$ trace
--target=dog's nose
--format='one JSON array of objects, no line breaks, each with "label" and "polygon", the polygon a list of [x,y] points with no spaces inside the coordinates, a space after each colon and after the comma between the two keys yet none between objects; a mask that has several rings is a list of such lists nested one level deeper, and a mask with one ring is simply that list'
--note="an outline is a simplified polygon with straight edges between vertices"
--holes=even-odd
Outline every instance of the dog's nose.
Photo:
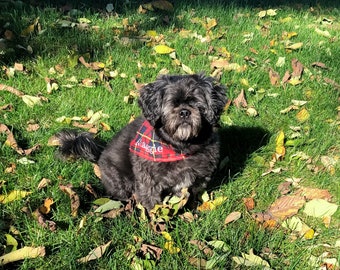
[{"label": "dog's nose", "polygon": [[191,112],[190,111],[186,109],[182,109],[179,114],[180,114],[180,117],[183,118],[188,118],[190,116]]}]

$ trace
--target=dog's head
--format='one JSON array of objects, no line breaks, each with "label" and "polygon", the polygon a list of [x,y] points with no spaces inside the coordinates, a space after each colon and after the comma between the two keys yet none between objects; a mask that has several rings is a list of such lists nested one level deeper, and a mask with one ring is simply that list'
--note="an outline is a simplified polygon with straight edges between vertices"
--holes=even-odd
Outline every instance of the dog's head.
[{"label": "dog's head", "polygon": [[142,108],[143,114],[148,121],[155,127],[161,128],[174,140],[183,142],[189,140],[198,136],[203,126],[207,125],[214,126],[216,125],[222,112],[226,102],[225,88],[215,82],[213,78],[204,76],[203,74],[196,74],[192,75],[164,75],[160,77],[154,82],[147,85],[142,88],[140,93],[139,104]]}]

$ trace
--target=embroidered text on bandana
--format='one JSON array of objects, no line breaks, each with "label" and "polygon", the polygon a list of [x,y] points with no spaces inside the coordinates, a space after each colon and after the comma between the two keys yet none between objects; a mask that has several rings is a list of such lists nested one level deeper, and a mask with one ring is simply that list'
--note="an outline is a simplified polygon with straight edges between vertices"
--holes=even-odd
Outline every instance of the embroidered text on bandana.
[{"label": "embroidered text on bandana", "polygon": [[130,146],[129,148],[131,152],[145,159],[157,162],[169,162],[181,160],[185,159],[188,156],[185,154],[176,152],[172,146],[160,140],[160,138],[155,134],[154,129],[146,119],[140,128],[137,132],[136,137],[130,142]]}]

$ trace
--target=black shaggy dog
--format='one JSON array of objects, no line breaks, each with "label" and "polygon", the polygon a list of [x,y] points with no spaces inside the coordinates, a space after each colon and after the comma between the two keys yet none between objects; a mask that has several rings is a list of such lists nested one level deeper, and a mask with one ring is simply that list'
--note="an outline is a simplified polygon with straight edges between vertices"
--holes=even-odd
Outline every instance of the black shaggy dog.
[{"label": "black shaggy dog", "polygon": [[215,82],[213,78],[207,77],[202,74],[192,75],[165,75],[160,77],[154,82],[143,87],[140,92],[139,104],[142,110],[142,115],[118,132],[104,149],[94,139],[90,133],[70,131],[62,131],[56,135],[59,140],[61,153],[66,156],[81,157],[98,164],[101,175],[101,180],[108,194],[115,199],[123,201],[128,199],[134,194],[139,202],[150,211],[156,203],[161,203],[163,197],[170,194],[179,194],[183,188],[188,188],[192,192],[205,188],[212,176],[217,166],[219,158],[219,147],[217,129],[218,122],[226,102],[225,88]]}]

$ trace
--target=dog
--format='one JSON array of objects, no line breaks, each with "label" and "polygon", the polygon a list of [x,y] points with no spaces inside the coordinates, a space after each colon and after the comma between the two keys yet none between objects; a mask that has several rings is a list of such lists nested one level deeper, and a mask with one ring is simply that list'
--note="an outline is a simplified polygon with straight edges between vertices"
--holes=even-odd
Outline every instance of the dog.
[{"label": "dog", "polygon": [[138,102],[143,114],[119,131],[105,147],[98,143],[90,133],[71,130],[65,130],[56,134],[60,144],[59,149],[62,155],[85,159],[97,164],[100,171],[101,181],[108,195],[117,200],[126,201],[133,196],[149,211],[157,204],[161,203],[163,198],[168,195],[180,195],[183,188],[188,188],[190,193],[195,194],[205,188],[212,177],[218,165],[219,159],[219,141],[217,131],[219,119],[227,101],[226,88],[219,84],[211,77],[200,74],[191,75],[162,75],[153,82],[146,85],[141,89]]}]

